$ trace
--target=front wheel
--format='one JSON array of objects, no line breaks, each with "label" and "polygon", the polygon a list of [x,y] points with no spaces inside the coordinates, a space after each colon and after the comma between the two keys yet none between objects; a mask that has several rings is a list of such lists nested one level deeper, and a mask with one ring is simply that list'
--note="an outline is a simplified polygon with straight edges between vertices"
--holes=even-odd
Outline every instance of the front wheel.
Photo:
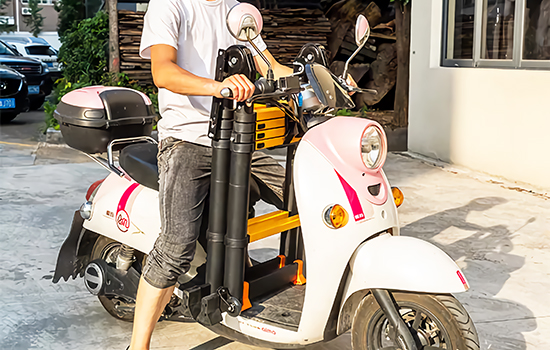
[{"label": "front wheel", "polygon": [[[401,316],[411,332],[419,350],[435,350],[439,349],[456,350],[479,350],[479,341],[476,329],[469,315],[462,305],[451,295],[439,295],[392,292],[393,297],[399,308]],[[395,331],[391,325],[372,294],[368,294],[357,307],[352,326],[352,350],[397,350],[401,348],[391,340],[395,338]]]}]

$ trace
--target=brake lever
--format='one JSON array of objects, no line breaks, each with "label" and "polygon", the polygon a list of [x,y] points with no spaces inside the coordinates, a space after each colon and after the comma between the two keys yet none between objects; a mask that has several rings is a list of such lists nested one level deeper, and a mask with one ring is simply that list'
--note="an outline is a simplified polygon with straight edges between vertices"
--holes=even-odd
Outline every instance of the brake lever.
[{"label": "brake lever", "polygon": [[373,89],[360,88],[356,87],[351,87],[351,90],[348,91],[352,92],[369,93],[373,94],[377,94],[378,92],[377,90]]}]

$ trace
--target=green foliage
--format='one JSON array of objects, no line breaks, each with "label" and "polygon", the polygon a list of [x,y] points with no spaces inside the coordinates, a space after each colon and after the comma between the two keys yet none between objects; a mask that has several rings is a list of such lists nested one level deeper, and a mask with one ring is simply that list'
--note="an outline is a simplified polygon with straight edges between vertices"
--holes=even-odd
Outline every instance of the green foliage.
[{"label": "green foliage", "polygon": [[30,31],[34,37],[38,37],[42,30],[44,18],[40,12],[43,9],[39,5],[39,0],[29,0],[28,4],[30,11],[30,15],[23,20],[25,24],[30,27]]},{"label": "green foliage", "polygon": [[354,115],[352,111],[344,108],[337,111],[336,116],[350,116]]},{"label": "green foliage", "polygon": [[367,106],[363,106],[363,108],[362,106],[359,112],[360,117],[365,118],[367,118],[367,113],[372,110]]},{"label": "green foliage", "polygon": [[94,18],[82,20],[73,24],[70,31],[66,31],[60,38],[62,45],[59,51],[58,59],[63,65],[63,77],[69,82],[88,82],[94,84],[98,84],[107,70],[108,40],[109,31],[108,24],[108,16],[105,12],[99,11]]},{"label": "green foliage", "polygon": [[58,0],[55,4],[55,9],[59,14],[58,35],[59,33],[60,38],[64,36],[67,31],[71,30],[74,24],[85,18],[85,2],[82,0]]}]

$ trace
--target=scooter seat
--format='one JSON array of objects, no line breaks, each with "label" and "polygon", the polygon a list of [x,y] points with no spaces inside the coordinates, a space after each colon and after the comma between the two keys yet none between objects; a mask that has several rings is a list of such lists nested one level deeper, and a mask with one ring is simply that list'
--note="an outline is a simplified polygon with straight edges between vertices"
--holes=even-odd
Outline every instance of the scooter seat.
[{"label": "scooter seat", "polygon": [[120,151],[119,160],[119,164],[130,177],[140,184],[157,191],[159,190],[157,157],[158,149],[157,145],[149,143],[141,143],[127,146]]}]

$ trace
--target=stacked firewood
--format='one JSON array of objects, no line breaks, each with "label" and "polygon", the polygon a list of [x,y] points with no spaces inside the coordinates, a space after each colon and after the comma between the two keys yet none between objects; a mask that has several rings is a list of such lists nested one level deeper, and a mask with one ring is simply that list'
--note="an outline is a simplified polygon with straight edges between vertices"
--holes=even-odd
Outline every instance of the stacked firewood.
[{"label": "stacked firewood", "polygon": [[265,9],[261,11],[263,16],[264,25],[262,36],[270,51],[278,61],[284,64],[288,64],[292,62],[303,45],[310,42],[319,43],[325,45],[327,44],[327,36],[331,31],[331,24],[320,9],[292,8],[286,8],[284,9]]},{"label": "stacked firewood", "polygon": [[119,30],[120,71],[126,74],[130,80],[136,81],[141,85],[152,85],[153,83],[151,72],[151,67],[150,60],[145,60],[139,56],[139,49],[143,25],[143,19],[145,12],[138,12],[123,10],[118,10],[119,23],[118,21]]}]

